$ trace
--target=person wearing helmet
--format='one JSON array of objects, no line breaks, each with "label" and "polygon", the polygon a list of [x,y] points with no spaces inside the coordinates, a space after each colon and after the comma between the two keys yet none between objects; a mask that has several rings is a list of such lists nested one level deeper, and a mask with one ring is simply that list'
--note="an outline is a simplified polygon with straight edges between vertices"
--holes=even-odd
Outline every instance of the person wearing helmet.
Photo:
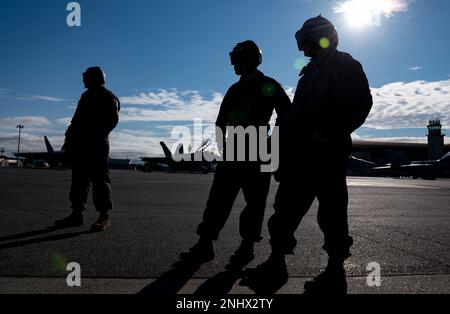
[{"label": "person wearing helmet", "polygon": [[[261,233],[267,197],[271,181],[271,173],[261,172],[261,162],[252,162],[247,159],[243,162],[239,162],[225,159],[218,164],[202,221],[197,229],[197,233],[200,237],[197,244],[188,251],[181,254],[179,258],[200,264],[212,260],[215,256],[213,242],[218,240],[219,234],[226,222],[238,193],[242,189],[246,203],[247,203],[240,216],[240,234],[242,238],[242,243],[231,258],[227,268],[239,269],[251,261],[254,257],[254,244],[262,240]],[[274,110],[275,110],[280,121],[291,104],[290,100],[280,84],[273,79],[264,75],[258,68],[262,61],[262,54],[259,48],[253,41],[247,40],[236,45],[230,55],[231,63],[234,67],[236,75],[240,76],[240,80],[230,87],[223,99],[217,119],[216,126],[222,131],[217,134],[226,134],[227,127],[254,127],[258,130],[259,126],[268,126]],[[249,145],[247,141],[245,148],[248,152]],[[267,138],[268,134],[258,134]],[[222,143],[223,139],[219,138],[218,144]],[[225,151],[229,145],[224,145]],[[229,156],[224,151],[223,156]]]},{"label": "person wearing helmet", "polygon": [[317,219],[324,236],[323,248],[328,254],[328,265],[325,271],[311,281],[305,284],[305,293],[346,293],[347,287],[344,265],[344,260],[350,256],[350,250],[353,240],[349,235],[347,214],[348,198],[346,179],[347,165],[352,146],[351,133],[363,124],[372,107],[372,98],[367,78],[360,63],[346,53],[338,51],[338,35],[333,24],[321,15],[306,21],[295,37],[300,51],[312,60],[302,70],[290,113],[285,140],[292,147],[296,148],[294,154],[282,155],[280,162],[280,169],[277,177],[280,183],[274,203],[275,212],[269,221],[270,243],[273,250],[268,260],[255,269],[248,269],[244,283],[256,286],[270,282],[274,285],[283,285],[288,277],[284,255],[292,253],[297,243],[294,234],[316,197],[319,203]]},{"label": "person wearing helmet", "polygon": [[80,226],[84,224],[82,212],[85,210],[91,183],[92,185],[94,206],[99,213],[99,218],[96,223],[92,225],[91,231],[105,231],[110,225],[109,211],[113,208],[110,195],[111,183],[108,166],[109,146],[109,134],[117,126],[119,119],[120,103],[118,98],[110,91],[104,87],[105,83],[105,76],[100,67],[90,67],[83,74],[83,82],[87,90],[81,97],[70,125],[66,132],[65,151],[66,164],[72,168],[72,182],[70,192],[70,199],[73,211],[71,215],[55,222],[55,227],[62,228]]}]

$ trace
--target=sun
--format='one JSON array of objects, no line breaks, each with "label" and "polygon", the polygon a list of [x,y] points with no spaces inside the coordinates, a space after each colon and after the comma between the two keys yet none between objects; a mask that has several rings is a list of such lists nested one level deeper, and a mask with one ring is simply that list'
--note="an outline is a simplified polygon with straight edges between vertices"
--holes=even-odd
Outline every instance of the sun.
[{"label": "sun", "polygon": [[336,7],[336,12],[343,13],[345,17],[346,22],[352,27],[356,28],[360,28],[370,26],[380,26],[380,16],[388,14],[392,10],[395,5],[395,2],[391,0],[351,0],[343,2]]}]

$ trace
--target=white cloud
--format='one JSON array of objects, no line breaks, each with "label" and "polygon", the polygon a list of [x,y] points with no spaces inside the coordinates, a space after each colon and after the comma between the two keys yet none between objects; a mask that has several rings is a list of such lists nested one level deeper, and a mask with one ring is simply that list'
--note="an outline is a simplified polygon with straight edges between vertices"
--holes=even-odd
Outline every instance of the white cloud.
[{"label": "white cloud", "polygon": [[292,102],[295,95],[295,88],[293,87],[286,87],[284,88],[286,93],[291,100]]},{"label": "white cloud", "polygon": [[377,11],[372,13],[378,13],[386,17],[391,17],[394,13],[404,12],[408,10],[408,2],[404,0],[348,0],[346,1],[338,1],[337,5],[334,8],[334,12],[336,13],[357,12],[359,8],[370,8]]},{"label": "white cloud", "polygon": [[[192,121],[197,118],[201,119],[206,122],[215,122],[224,95],[215,91],[209,98],[202,96],[200,92],[191,90],[181,91],[174,89],[167,90],[161,89],[156,92],[144,93],[134,96],[122,97],[121,101],[124,106],[121,111],[120,122],[157,121]],[[295,90],[293,87],[287,87],[286,92],[292,101]]]},{"label": "white cloud", "polygon": [[56,120],[58,124],[64,125],[65,126],[69,126],[71,123],[72,118],[70,117],[63,117],[65,118],[61,118]]},{"label": "white cloud", "polygon": [[21,124],[25,126],[25,128],[30,127],[43,127],[48,126],[50,125],[50,121],[45,117],[39,116],[24,116],[20,117],[10,117],[0,118],[0,127],[1,129],[5,129],[16,128],[17,125]]},{"label": "white cloud", "polygon": [[[129,105],[154,105],[175,106],[182,105],[184,102],[181,97],[180,93],[175,89],[165,90],[167,89],[161,89],[156,92],[142,93],[135,96],[121,97],[120,100],[122,104]],[[198,92],[192,91],[195,95]],[[181,93],[186,95],[186,92]]]},{"label": "white cloud", "polygon": [[154,136],[153,133],[147,131],[125,130],[111,132],[110,136],[111,152],[111,157],[122,158],[135,158],[160,155],[163,155],[161,147],[159,143],[162,139]]},{"label": "white cloud", "polygon": [[422,128],[426,126],[429,120],[437,118],[440,119],[445,128],[450,126],[450,80],[433,82],[417,81],[408,83],[398,82],[385,85],[379,88],[372,88],[372,93],[374,100],[374,104],[370,115],[364,126],[369,128],[380,129]]},{"label": "white cloud", "polygon": [[34,95],[28,95],[24,96],[17,96],[12,98],[23,101],[40,101],[57,102],[61,102],[66,100],[64,99],[50,96]]},{"label": "white cloud", "polygon": [[20,94],[14,93],[12,90],[4,88],[0,88],[0,96],[2,97],[23,101],[40,101],[55,102],[59,102],[66,101],[66,99],[59,98],[57,97],[40,95]]},{"label": "white cloud", "polygon": [[[173,89],[171,90],[160,90],[156,92],[147,93],[147,94],[142,93],[136,96],[122,97],[121,101],[123,105],[134,105],[134,107],[122,107],[120,118],[121,122],[152,121],[193,121],[196,117],[208,122],[215,121],[217,115],[223,98],[222,93],[214,93],[208,98],[203,97],[198,91],[180,91]],[[145,108],[135,107],[139,105],[145,105]]]},{"label": "white cloud", "polygon": [[409,68],[411,69],[409,70],[415,71],[423,69],[423,67],[418,66],[414,66]]}]

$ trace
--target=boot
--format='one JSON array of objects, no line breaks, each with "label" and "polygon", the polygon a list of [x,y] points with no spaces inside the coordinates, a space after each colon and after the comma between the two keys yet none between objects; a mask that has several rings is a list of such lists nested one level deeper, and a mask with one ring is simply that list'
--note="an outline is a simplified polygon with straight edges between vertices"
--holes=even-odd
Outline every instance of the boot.
[{"label": "boot", "polygon": [[347,293],[347,287],[346,276],[344,267],[332,267],[328,266],[325,271],[317,276],[312,280],[305,283],[304,287],[305,291],[304,294],[331,294],[342,295]]},{"label": "boot", "polygon": [[197,244],[192,247],[188,252],[184,252],[180,254],[180,259],[188,261],[191,261],[196,263],[201,264],[208,262],[214,259],[215,255],[213,241],[209,239],[200,238]]},{"label": "boot", "polygon": [[242,268],[253,260],[255,256],[254,251],[254,242],[251,242],[243,240],[240,246],[234,253],[230,258],[229,263],[226,265],[225,269],[230,270],[242,269]]},{"label": "boot", "polygon": [[97,221],[92,225],[91,230],[93,232],[101,232],[105,231],[110,228],[110,217],[108,213],[101,213]]},{"label": "boot", "polygon": [[243,286],[247,286],[252,289],[257,293],[266,294],[272,294],[279,290],[283,285],[287,283],[288,277],[287,267],[285,260],[284,255],[272,254],[267,261],[263,263],[255,268],[245,270],[244,275],[244,279],[239,283]]},{"label": "boot", "polygon": [[69,228],[74,227],[83,226],[84,222],[82,213],[79,211],[73,211],[72,214],[65,218],[60,220],[56,220],[54,224],[56,228]]}]

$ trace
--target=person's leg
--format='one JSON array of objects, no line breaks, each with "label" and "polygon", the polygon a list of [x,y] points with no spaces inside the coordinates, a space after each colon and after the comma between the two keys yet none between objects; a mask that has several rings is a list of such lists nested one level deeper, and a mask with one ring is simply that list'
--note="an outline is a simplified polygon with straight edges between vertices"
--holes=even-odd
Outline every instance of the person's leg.
[{"label": "person's leg", "polygon": [[89,168],[85,165],[81,164],[73,165],[72,172],[72,177],[69,198],[71,203],[71,207],[73,211],[71,215],[63,219],[55,221],[55,226],[59,228],[74,227],[83,225],[83,218],[82,213],[86,208],[87,201],[90,188],[90,177]]},{"label": "person's leg", "polygon": [[92,227],[92,231],[105,231],[110,225],[110,221],[109,212],[113,209],[113,204],[111,200],[111,182],[108,164],[108,159],[102,159],[95,163],[92,179],[93,189],[93,197],[94,205],[96,209],[99,213],[99,218],[96,223]]},{"label": "person's leg", "polygon": [[350,257],[350,248],[353,242],[349,234],[347,209],[348,207],[348,192],[345,174],[338,174],[329,177],[329,181],[323,186],[319,192],[319,208],[317,217],[319,226],[324,234],[324,244],[323,248],[328,254],[331,261],[339,261],[343,262],[346,258]]},{"label": "person's leg", "polygon": [[280,184],[276,195],[274,204],[275,212],[269,220],[268,226],[271,238],[270,241],[272,248],[271,254],[267,260],[256,268],[246,270],[246,280],[251,283],[263,284],[265,281],[276,286],[284,284],[288,280],[288,275],[285,260],[285,255],[292,253],[297,243],[294,234],[302,219],[309,209],[316,196],[314,181],[305,172],[302,174],[294,175],[284,179]]},{"label": "person's leg", "polygon": [[271,173],[262,173],[258,170],[253,169],[245,173],[245,178],[243,178],[243,184],[242,188],[245,200],[247,204],[241,213],[240,218],[240,234],[243,240],[250,242],[260,242],[262,238],[261,234],[266,206],[266,202],[270,187],[271,181]]},{"label": "person's leg", "polygon": [[197,228],[197,234],[201,237],[210,239],[216,241],[230,214],[232,207],[241,187],[241,175],[236,168],[229,167],[222,163],[218,165],[208,199],[206,208],[203,214],[203,220]]},{"label": "person's leg", "polygon": [[87,202],[91,184],[90,181],[91,181],[90,168],[86,165],[80,165],[72,168],[72,179],[69,198],[71,202],[71,206],[74,211],[83,212],[86,208]]},{"label": "person's leg", "polygon": [[242,188],[245,200],[247,204],[240,216],[240,234],[242,238],[242,243],[231,258],[229,266],[241,268],[254,259],[254,243],[259,242],[262,240],[261,234],[266,205],[267,196],[269,192],[271,181],[271,173],[261,173],[259,167],[254,169],[250,168],[243,172],[243,183]]},{"label": "person's leg", "polygon": [[349,236],[347,211],[348,203],[348,193],[346,179],[346,168],[347,158],[342,157],[341,162],[337,161],[333,167],[328,167],[320,176],[322,180],[318,193],[319,207],[317,216],[319,225],[324,235],[324,244],[323,248],[328,254],[329,258],[326,270],[311,281],[305,284],[306,293],[346,293],[347,287],[344,265],[344,260],[351,255],[349,250],[354,240]]},{"label": "person's leg", "polygon": [[220,232],[224,226],[229,216],[233,205],[241,186],[239,173],[235,168],[227,166],[221,162],[217,167],[213,182],[208,199],[206,208],[203,214],[203,219],[197,229],[197,233],[200,237],[198,243],[191,248],[189,252],[181,253],[180,256],[183,259],[193,259],[198,262],[205,262],[213,259],[215,255],[214,253],[213,242],[217,240]]},{"label": "person's leg", "polygon": [[272,247],[272,253],[281,255],[291,254],[297,244],[294,234],[301,222],[303,218],[309,210],[316,196],[316,188],[314,179],[306,175],[302,178],[302,173],[281,182],[275,197],[275,202],[274,206],[275,212],[269,220],[268,226],[271,238],[270,243]]}]

